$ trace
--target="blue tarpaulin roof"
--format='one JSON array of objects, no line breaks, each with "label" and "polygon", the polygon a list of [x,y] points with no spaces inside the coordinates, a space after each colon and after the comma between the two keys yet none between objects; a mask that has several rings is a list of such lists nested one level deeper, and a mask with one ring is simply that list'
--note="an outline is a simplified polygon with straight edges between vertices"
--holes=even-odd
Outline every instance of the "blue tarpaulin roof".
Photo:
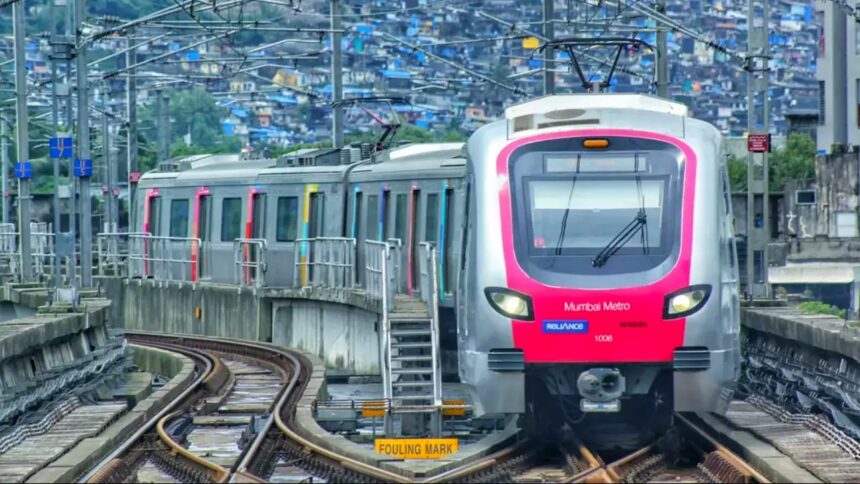
[{"label": "blue tarpaulin roof", "polygon": [[287,96],[273,95],[269,95],[267,98],[278,103],[283,104],[287,104],[294,105],[299,102],[293,97]]},{"label": "blue tarpaulin roof", "polygon": [[392,70],[386,69],[382,70],[382,74],[385,78],[404,79],[411,79],[411,73],[406,71]]},{"label": "blue tarpaulin roof", "polygon": [[244,118],[248,116],[248,111],[244,109],[238,108],[232,108],[231,113],[235,116],[240,118]]}]

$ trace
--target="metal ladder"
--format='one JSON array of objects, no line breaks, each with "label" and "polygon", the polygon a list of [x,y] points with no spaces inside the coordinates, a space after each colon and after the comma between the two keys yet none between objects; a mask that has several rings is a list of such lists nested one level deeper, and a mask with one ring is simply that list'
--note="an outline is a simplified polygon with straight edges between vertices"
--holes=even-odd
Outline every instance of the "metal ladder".
[{"label": "metal ladder", "polygon": [[[435,249],[429,244],[422,248],[421,272],[422,282],[421,299],[401,295],[397,301],[384,301],[382,318],[384,354],[383,363],[384,396],[391,406],[386,419],[386,433],[391,436],[393,429],[392,415],[404,417],[410,414],[414,416],[412,423],[421,427],[426,415],[430,415],[430,433],[438,437],[441,431],[442,388],[439,343],[438,295],[435,266],[436,254]],[[405,426],[408,419],[401,418],[401,423]]]}]

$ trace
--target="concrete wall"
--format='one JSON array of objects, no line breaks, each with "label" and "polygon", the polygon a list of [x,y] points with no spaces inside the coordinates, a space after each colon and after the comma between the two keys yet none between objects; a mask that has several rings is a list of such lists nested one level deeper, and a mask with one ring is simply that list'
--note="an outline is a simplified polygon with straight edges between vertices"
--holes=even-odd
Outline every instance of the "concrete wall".
[{"label": "concrete wall", "polygon": [[378,314],[359,308],[342,304],[293,299],[273,301],[273,343],[305,351],[321,358],[333,374],[379,374],[379,335],[377,330]]},{"label": "concrete wall", "polygon": [[[180,334],[191,334],[263,341],[271,341],[271,304],[248,290],[240,290],[234,286],[201,283],[196,285],[167,281],[155,282],[151,280],[128,280],[105,278],[103,282],[106,296],[116,303],[114,310],[119,325],[125,329]],[[198,319],[197,308],[200,312]]]},{"label": "concrete wall", "polygon": [[[99,278],[104,293],[113,303],[111,318],[124,329],[176,334],[192,334],[270,342],[287,347],[296,348],[320,357],[333,374],[352,375],[379,374],[379,361],[378,308],[359,294],[345,291],[273,289],[269,288],[257,292],[232,286],[201,283],[194,286],[188,283],[144,280],[128,280],[113,278]],[[198,307],[201,311],[200,318],[195,314]]]}]

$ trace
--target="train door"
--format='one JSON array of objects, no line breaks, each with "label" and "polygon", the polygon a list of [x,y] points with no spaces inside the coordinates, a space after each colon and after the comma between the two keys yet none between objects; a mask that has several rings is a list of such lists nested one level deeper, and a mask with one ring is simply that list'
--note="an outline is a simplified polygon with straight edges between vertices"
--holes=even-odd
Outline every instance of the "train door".
[{"label": "train door", "polygon": [[[303,227],[303,239],[316,239],[324,236],[324,194],[316,191],[316,186],[311,186],[306,188],[306,204],[304,214]],[[302,286],[305,286],[309,280],[313,281],[314,279],[311,262],[316,258],[314,243],[305,241],[300,246],[302,263],[300,276]]]},{"label": "train door", "polygon": [[380,240],[386,241],[391,237],[390,229],[391,225],[390,218],[393,213],[390,209],[390,192],[387,188],[383,188],[380,211]]},{"label": "train door", "polygon": [[419,215],[420,190],[413,186],[410,195],[408,222],[409,253],[408,256],[409,264],[408,293],[415,296],[420,290],[420,281],[421,277],[420,270],[420,262],[421,254],[419,245],[420,241],[417,230]]},{"label": "train door", "polygon": [[[143,220],[141,232],[150,236],[156,236],[160,235],[160,204],[159,191],[156,187],[146,193],[145,198]],[[142,260],[138,261],[142,266],[135,267],[135,272],[141,274],[145,278],[150,276],[151,266],[149,262],[153,249],[152,245],[153,241],[149,236],[139,239],[135,239],[132,245],[131,253],[142,254]]]},{"label": "train door", "polygon": [[207,246],[210,238],[211,194],[208,187],[200,187],[195,194],[195,202],[192,226],[192,239],[196,239],[192,244],[192,281],[196,282],[201,277],[205,277],[207,260]]},{"label": "train door", "polygon": [[455,195],[455,191],[446,184],[443,195],[441,221],[440,245],[439,256],[442,272],[440,279],[440,296],[444,298],[445,294],[449,294],[454,290],[456,275],[457,264],[454,256],[455,238],[454,227],[456,218]]},{"label": "train door", "polygon": [[[265,239],[266,202],[266,197],[265,193],[260,192],[257,187],[252,187],[249,192],[245,232],[244,237],[247,239]],[[263,248],[255,243],[249,242],[244,242],[241,247],[242,253],[242,259],[245,263],[243,274],[245,284],[251,284],[253,278],[260,277],[261,274],[257,274],[255,268],[263,256],[262,253]]]}]

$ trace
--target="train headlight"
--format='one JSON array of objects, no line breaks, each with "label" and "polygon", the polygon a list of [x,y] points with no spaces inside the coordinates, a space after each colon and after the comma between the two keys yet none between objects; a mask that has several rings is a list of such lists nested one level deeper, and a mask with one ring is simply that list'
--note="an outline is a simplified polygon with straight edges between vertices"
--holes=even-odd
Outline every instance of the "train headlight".
[{"label": "train headlight", "polygon": [[663,319],[674,319],[684,317],[694,313],[703,307],[709,296],[712,288],[708,285],[697,285],[677,291],[666,296],[664,306]]},{"label": "train headlight", "polygon": [[499,313],[506,317],[513,319],[530,321],[534,318],[531,297],[506,288],[494,287],[489,287],[485,289],[485,294],[490,305]]}]

